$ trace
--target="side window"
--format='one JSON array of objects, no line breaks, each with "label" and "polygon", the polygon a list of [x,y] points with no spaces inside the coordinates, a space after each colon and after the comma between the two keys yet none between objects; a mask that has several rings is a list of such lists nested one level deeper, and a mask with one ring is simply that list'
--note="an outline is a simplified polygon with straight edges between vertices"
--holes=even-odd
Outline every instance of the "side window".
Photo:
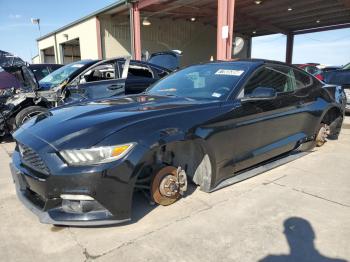
[{"label": "side window", "polygon": [[317,67],[311,66],[306,66],[305,69],[305,71],[311,74],[315,74],[317,71]]},{"label": "side window", "polygon": [[296,81],[296,89],[299,89],[308,87],[313,85],[313,81],[312,77],[299,70],[293,69]]},{"label": "side window", "polygon": [[153,78],[153,73],[147,66],[140,64],[131,62],[129,66],[128,74],[128,78]]},{"label": "side window", "polygon": [[289,92],[294,90],[295,86],[295,80],[293,70],[287,67],[281,67],[275,66],[277,67],[265,67],[257,71],[253,76],[248,82],[244,88],[244,96],[249,96],[255,89],[259,87],[263,87],[274,88],[278,93],[285,92]]},{"label": "side window", "polygon": [[90,70],[86,73],[84,74],[83,79],[81,79],[80,83],[84,83],[100,81],[109,80],[115,79],[115,71],[114,62],[109,62],[111,63],[106,63],[98,65]]}]

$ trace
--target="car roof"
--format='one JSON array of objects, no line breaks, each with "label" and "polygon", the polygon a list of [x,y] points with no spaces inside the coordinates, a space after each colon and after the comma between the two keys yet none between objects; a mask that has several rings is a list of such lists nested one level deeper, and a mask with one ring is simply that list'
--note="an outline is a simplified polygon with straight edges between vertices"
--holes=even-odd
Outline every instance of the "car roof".
[{"label": "car roof", "polygon": [[263,64],[272,64],[288,66],[295,68],[295,67],[296,66],[279,61],[264,59],[258,59],[254,58],[252,59],[238,59],[226,61],[218,60],[205,63],[203,64],[220,64],[224,63],[231,64],[235,64],[239,63],[244,64],[249,64],[257,66],[259,66]]}]

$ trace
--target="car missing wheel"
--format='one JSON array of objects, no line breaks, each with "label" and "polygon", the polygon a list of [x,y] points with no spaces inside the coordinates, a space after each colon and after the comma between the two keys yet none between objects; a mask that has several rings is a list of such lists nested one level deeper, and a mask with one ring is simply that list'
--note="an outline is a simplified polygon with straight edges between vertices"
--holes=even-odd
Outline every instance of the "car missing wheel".
[{"label": "car missing wheel", "polygon": [[127,221],[132,218],[132,201],[135,190],[144,190],[157,204],[170,205],[186,194],[188,182],[196,184],[202,191],[211,192],[228,184],[248,178],[252,169],[311,149],[317,145],[322,146],[328,137],[337,138],[342,125],[346,97],[340,86],[326,85],[300,69],[282,63],[262,60],[240,60],[230,62],[216,62],[191,66],[169,75],[151,86],[145,93],[114,98],[89,101],[54,109],[24,123],[13,135],[17,145],[12,157],[11,167],[19,198],[38,216],[41,222],[60,225],[90,225],[113,224]]}]

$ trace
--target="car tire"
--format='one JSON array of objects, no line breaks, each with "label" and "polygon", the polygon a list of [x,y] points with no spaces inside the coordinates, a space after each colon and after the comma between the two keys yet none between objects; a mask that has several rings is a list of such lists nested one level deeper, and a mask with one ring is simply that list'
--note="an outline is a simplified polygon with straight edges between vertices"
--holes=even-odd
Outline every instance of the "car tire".
[{"label": "car tire", "polygon": [[15,119],[15,124],[16,128],[20,127],[22,124],[31,118],[39,114],[48,112],[48,109],[40,106],[31,106],[21,110],[16,116]]}]

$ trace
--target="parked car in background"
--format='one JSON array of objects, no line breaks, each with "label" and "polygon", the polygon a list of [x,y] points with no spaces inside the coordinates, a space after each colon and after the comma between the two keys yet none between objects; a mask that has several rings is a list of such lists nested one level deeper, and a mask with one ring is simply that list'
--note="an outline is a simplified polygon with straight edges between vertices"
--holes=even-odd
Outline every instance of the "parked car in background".
[{"label": "parked car in background", "polygon": [[142,61],[132,60],[128,57],[121,57],[112,59],[99,61],[97,60],[86,60],[72,63],[62,67],[37,82],[32,72],[27,70],[27,78],[32,80],[32,88],[14,94],[6,100],[5,104],[0,111],[3,120],[0,119],[0,134],[7,134],[22,124],[29,119],[41,113],[47,112],[51,108],[56,107],[65,103],[74,103],[83,101],[110,97],[128,94],[136,94],[145,91],[151,84],[172,72],[172,70]]},{"label": "parked car in background", "polygon": [[143,94],[87,101],[57,108],[28,121],[13,134],[17,145],[12,157],[11,169],[20,200],[39,217],[41,222],[59,225],[96,225],[120,223],[130,220],[134,191],[143,190],[159,205],[170,205],[186,194],[188,180],[192,181],[204,191],[209,192],[256,175],[260,167],[266,170],[273,162],[300,152],[309,151],[316,145],[324,145],[328,135],[337,138],[342,125],[345,104],[345,95],[339,86],[325,84],[301,70],[283,63],[261,60],[241,60],[226,62],[217,62],[191,66],[176,72],[157,82]]},{"label": "parked car in background", "polygon": [[24,81],[21,70],[21,67],[26,65],[26,63],[20,58],[8,52],[7,52],[0,50],[0,96],[1,96],[6,93],[8,89],[15,88],[20,88]]},{"label": "parked car in background", "polygon": [[316,66],[320,64],[312,63],[308,64],[310,63],[306,64],[303,64],[297,65],[299,68],[313,75],[319,71],[319,68]]},{"label": "parked car in background", "polygon": [[324,78],[324,82],[331,84],[341,85],[343,88],[347,96],[347,101],[346,112],[350,114],[350,63],[340,69],[336,70],[328,71],[323,73]]},{"label": "parked car in background", "polygon": [[39,81],[46,76],[56,70],[62,67],[64,65],[58,64],[30,64],[29,67],[32,71],[37,81]]}]

